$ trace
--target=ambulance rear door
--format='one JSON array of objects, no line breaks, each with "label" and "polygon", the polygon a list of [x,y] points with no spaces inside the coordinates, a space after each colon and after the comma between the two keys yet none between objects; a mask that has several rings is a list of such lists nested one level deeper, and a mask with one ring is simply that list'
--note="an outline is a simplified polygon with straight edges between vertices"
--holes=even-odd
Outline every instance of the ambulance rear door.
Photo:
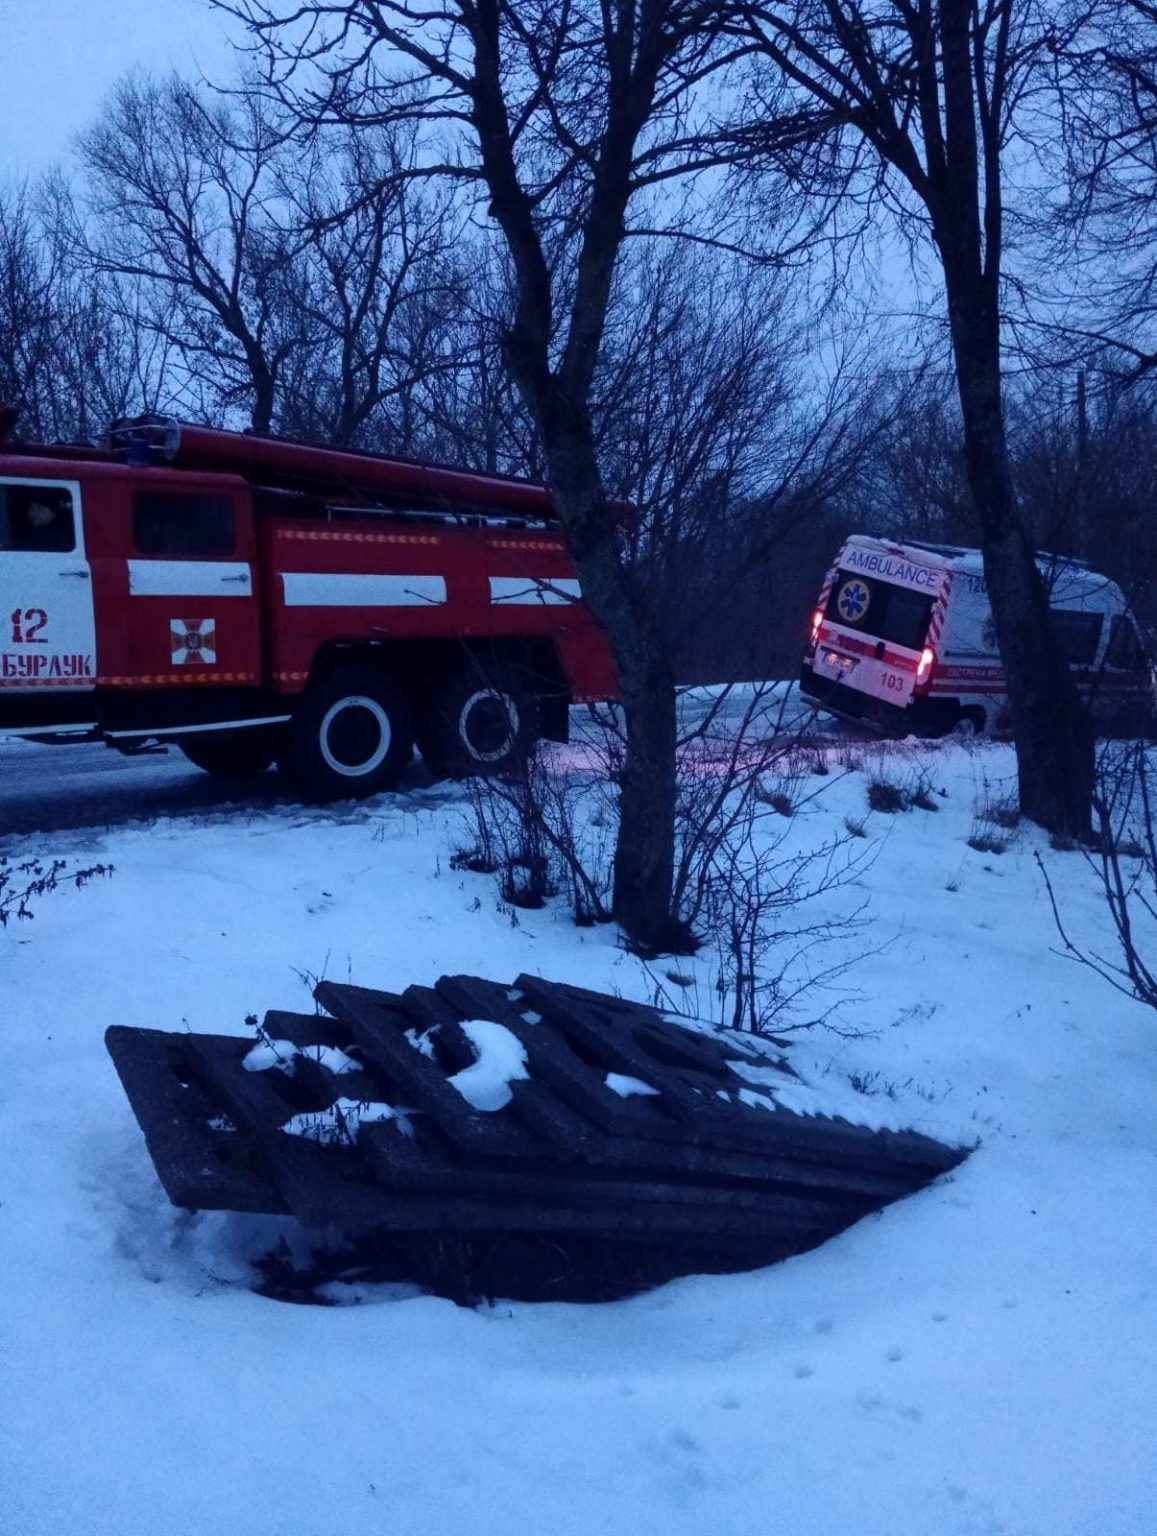
[{"label": "ambulance rear door", "polygon": [[933,609],[948,576],[944,567],[913,561],[907,557],[847,546],[830,590],[812,668],[821,676],[901,709],[909,705],[929,638]]}]

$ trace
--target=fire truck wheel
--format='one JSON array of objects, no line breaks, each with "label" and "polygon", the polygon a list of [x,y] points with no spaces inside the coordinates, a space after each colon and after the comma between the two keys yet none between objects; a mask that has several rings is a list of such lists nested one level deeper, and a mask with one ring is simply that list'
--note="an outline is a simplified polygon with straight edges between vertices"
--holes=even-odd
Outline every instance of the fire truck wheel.
[{"label": "fire truck wheel", "polygon": [[276,740],[266,731],[249,730],[214,734],[208,733],[191,735],[177,743],[188,761],[214,777],[252,777],[264,772],[272,765],[276,751]]},{"label": "fire truck wheel", "polygon": [[413,738],[403,693],[384,672],[367,665],[347,665],[324,675],[309,686],[298,706],[277,764],[279,769],[301,794],[316,800],[365,797],[392,786],[413,755]]},{"label": "fire truck wheel", "polygon": [[436,776],[462,776],[501,773],[511,769],[539,735],[538,709],[533,690],[521,686],[515,674],[507,669],[482,670],[471,667],[451,677],[443,687],[422,724],[419,743],[427,766]]}]

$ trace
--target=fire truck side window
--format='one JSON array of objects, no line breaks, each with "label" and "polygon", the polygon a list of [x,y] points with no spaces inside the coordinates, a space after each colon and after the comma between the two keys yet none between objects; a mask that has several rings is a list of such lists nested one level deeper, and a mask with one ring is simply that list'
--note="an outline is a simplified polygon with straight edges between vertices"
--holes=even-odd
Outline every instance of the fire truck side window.
[{"label": "fire truck side window", "polygon": [[1103,619],[1101,614],[1058,609],[1053,608],[1052,616],[1064,657],[1070,666],[1090,666],[1094,661],[1101,638]]},{"label": "fire truck side window", "polygon": [[0,487],[0,549],[7,551],[40,552],[66,552],[75,549],[75,526],[71,494],[62,488],[9,484]]},{"label": "fire truck side window", "polygon": [[142,492],[135,495],[133,511],[134,540],[137,551],[144,554],[210,558],[233,555],[236,543],[234,502],[227,496],[160,492]]}]

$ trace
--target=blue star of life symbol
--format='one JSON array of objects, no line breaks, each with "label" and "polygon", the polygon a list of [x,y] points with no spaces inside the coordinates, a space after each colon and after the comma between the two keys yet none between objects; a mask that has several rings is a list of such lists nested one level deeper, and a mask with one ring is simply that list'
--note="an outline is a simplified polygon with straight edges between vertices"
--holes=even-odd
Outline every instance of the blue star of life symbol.
[{"label": "blue star of life symbol", "polygon": [[864,615],[869,605],[870,595],[866,585],[858,579],[853,578],[842,586],[837,597],[837,608],[841,617],[851,623],[858,622]]}]

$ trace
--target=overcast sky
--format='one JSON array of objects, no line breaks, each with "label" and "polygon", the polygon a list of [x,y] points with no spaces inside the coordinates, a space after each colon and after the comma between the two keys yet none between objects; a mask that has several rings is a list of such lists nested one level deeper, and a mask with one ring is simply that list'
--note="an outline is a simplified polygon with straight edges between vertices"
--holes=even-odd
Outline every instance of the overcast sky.
[{"label": "overcast sky", "polygon": [[107,90],[120,75],[138,65],[163,71],[174,66],[189,74],[198,70],[219,77],[231,67],[225,17],[203,0],[0,0],[0,56],[6,77],[0,93],[0,181],[44,169],[68,153],[70,137],[89,123]]}]

